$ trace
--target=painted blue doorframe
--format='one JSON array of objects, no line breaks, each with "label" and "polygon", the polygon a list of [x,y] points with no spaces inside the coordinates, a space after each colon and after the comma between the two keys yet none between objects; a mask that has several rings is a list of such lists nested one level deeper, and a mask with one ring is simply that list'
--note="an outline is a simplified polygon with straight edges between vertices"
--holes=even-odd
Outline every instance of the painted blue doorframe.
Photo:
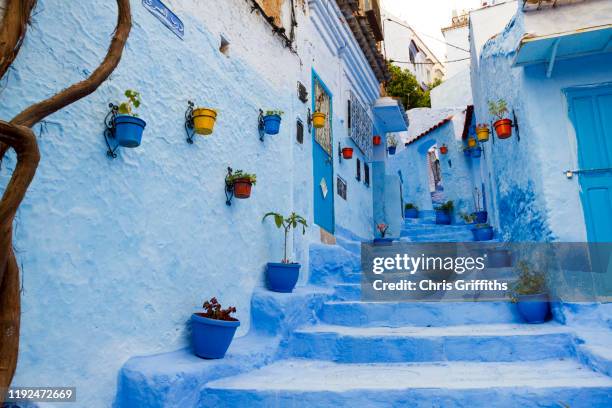
[{"label": "painted blue doorframe", "polygon": [[315,223],[328,232],[333,234],[335,230],[334,205],[333,154],[333,143],[332,120],[333,116],[332,99],[332,94],[314,70],[312,72],[312,112],[316,112],[317,92],[317,84],[325,93],[329,99],[328,125],[329,137],[328,143],[321,140],[321,134],[319,134],[319,141],[316,133],[323,131],[312,128],[313,153],[314,203],[314,219]]},{"label": "painted blue doorframe", "polygon": [[589,242],[612,242],[612,127],[610,123],[612,116],[612,84],[566,89],[565,91],[568,103],[569,115],[576,133],[578,150],[578,166],[581,171],[577,174],[581,190],[581,198],[587,230],[587,237]]}]

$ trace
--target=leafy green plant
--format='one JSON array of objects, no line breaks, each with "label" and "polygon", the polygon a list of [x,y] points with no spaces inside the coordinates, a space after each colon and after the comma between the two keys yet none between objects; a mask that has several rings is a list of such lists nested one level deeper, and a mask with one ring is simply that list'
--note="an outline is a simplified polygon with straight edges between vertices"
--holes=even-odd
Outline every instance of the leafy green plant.
[{"label": "leafy green plant", "polygon": [[133,112],[133,109],[137,109],[141,104],[140,93],[136,91],[128,89],[124,94],[127,98],[127,101],[121,102],[117,111],[121,114],[133,116],[139,116]]},{"label": "leafy green plant", "polygon": [[497,101],[488,101],[488,105],[489,113],[494,116],[499,120],[500,120],[504,119],[504,115],[508,112],[507,103],[504,99],[500,99]]},{"label": "leafy green plant", "polygon": [[418,210],[418,207],[412,203],[406,203],[405,205],[405,209],[407,210],[412,209]]},{"label": "leafy green plant", "polygon": [[253,174],[247,173],[241,170],[236,170],[230,175],[232,176],[228,176],[227,181],[229,184],[233,184],[236,180],[245,178],[249,179],[252,185],[255,185],[257,180],[256,175],[257,174]]},{"label": "leafy green plant", "polygon": [[274,115],[281,116],[284,114],[284,111],[280,110],[267,110],[265,114],[265,116],[270,116]]},{"label": "leafy green plant", "polygon": [[431,107],[431,99],[430,94],[431,90],[442,83],[441,79],[436,79],[431,83],[427,85],[425,91],[414,75],[407,69],[403,69],[393,64],[389,64],[389,71],[391,75],[391,79],[387,82],[386,89],[389,96],[400,98],[405,108],[410,109],[420,107]]},{"label": "leafy green plant", "polygon": [[211,300],[203,302],[204,313],[196,313],[201,316],[208,318],[217,320],[230,321],[236,321],[238,320],[230,315],[236,312],[236,307],[230,307],[226,309],[222,309],[222,307],[215,297],[209,299]]},{"label": "leafy green plant", "polygon": [[391,147],[396,147],[398,144],[397,138],[393,135],[391,135],[387,137],[387,145]]},{"label": "leafy green plant", "polygon": [[520,295],[531,295],[543,293],[547,291],[546,278],[545,274],[542,272],[532,270],[528,263],[524,261],[520,261],[517,265],[518,270],[520,271],[518,280],[511,286],[510,297],[513,302],[517,302]]},{"label": "leafy green plant", "polygon": [[472,224],[474,223],[476,219],[476,215],[474,214],[468,214],[464,212],[462,212],[461,211],[460,216],[464,221],[467,224]]},{"label": "leafy green plant", "polygon": [[436,207],[435,210],[440,211],[447,212],[445,213],[450,213],[453,211],[454,207],[454,202],[451,200],[450,200],[445,203],[441,205]]},{"label": "leafy green plant", "polygon": [[281,263],[287,264],[291,263],[287,255],[287,237],[291,228],[295,229],[301,225],[303,234],[305,234],[306,229],[308,226],[306,219],[299,215],[293,212],[287,217],[275,212],[268,212],[263,216],[262,223],[270,216],[274,218],[275,225],[280,229],[284,229],[284,257]]},{"label": "leafy green plant", "polygon": [[478,223],[480,224],[475,224],[474,227],[476,229],[481,229],[490,227],[491,226],[487,223]]}]

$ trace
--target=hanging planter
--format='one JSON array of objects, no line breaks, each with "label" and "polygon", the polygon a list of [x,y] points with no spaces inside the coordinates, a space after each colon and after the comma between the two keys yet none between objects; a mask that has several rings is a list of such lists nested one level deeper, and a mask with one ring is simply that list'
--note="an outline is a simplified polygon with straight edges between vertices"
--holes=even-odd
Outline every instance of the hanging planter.
[{"label": "hanging planter", "polygon": [[316,128],[322,128],[325,126],[326,120],[326,114],[321,112],[315,112],[312,114],[312,118],[313,126]]},{"label": "hanging planter", "polygon": [[353,148],[349,147],[346,147],[342,148],[342,155],[344,159],[352,159],[353,155]]},{"label": "hanging planter", "polygon": [[469,148],[473,148],[477,146],[477,142],[475,138],[473,137],[469,137],[467,141],[467,144]]},{"label": "hanging planter", "polygon": [[470,152],[472,158],[480,158],[482,154],[482,148],[479,146],[472,148]]},{"label": "hanging planter", "polygon": [[467,147],[464,147],[463,149],[463,153],[465,157],[470,157],[471,155],[471,148]]},{"label": "hanging planter", "polygon": [[219,359],[224,357],[232,341],[236,331],[241,322],[230,315],[236,312],[236,308],[233,307],[223,310],[215,297],[203,303],[204,313],[193,313],[191,320],[192,344],[194,353],[201,358],[210,359]]},{"label": "hanging planter", "polygon": [[499,99],[497,102],[493,101],[488,102],[489,109],[489,113],[497,118],[497,121],[494,122],[495,131],[499,139],[504,139],[509,138],[512,134],[512,121],[504,116],[508,113],[507,102],[503,99]]},{"label": "hanging planter", "polygon": [[373,137],[373,145],[377,146],[381,144],[382,143],[382,139],[381,136],[377,135],[376,135],[374,136]]},{"label": "hanging planter", "polygon": [[216,110],[208,108],[197,108],[193,110],[192,116],[193,118],[194,131],[198,134],[207,136],[213,133],[213,131],[217,116]]},{"label": "hanging planter", "polygon": [[226,204],[230,206],[232,197],[240,199],[245,199],[249,198],[251,194],[252,186],[256,184],[256,175],[243,172],[241,169],[234,172],[231,168],[228,168],[228,173],[225,180],[226,188]]},{"label": "hanging planter", "polygon": [[387,138],[387,142],[388,150],[389,155],[394,155],[396,152],[396,150],[398,142],[394,135],[392,135]]},{"label": "hanging planter", "polygon": [[520,272],[518,280],[511,289],[511,299],[517,306],[518,312],[526,322],[532,324],[543,323],[547,320],[550,313],[550,305],[546,283],[546,278],[544,273],[531,270],[527,263],[520,261],[517,266]]},{"label": "hanging planter", "polygon": [[407,218],[414,219],[419,217],[419,212],[418,207],[411,203],[407,203],[405,206],[405,211],[404,215],[406,219]]},{"label": "hanging planter", "polygon": [[448,154],[448,148],[444,143],[440,148],[440,150],[439,148],[441,154],[444,155]]},{"label": "hanging planter", "polygon": [[270,135],[274,135],[278,134],[280,130],[281,118],[283,111],[278,110],[274,111],[271,110],[266,112],[266,113],[263,117],[263,125],[265,133]]},{"label": "hanging planter", "polygon": [[305,219],[293,211],[287,218],[278,213],[270,212],[263,216],[263,221],[270,216],[274,217],[275,225],[280,229],[284,229],[284,257],[281,263],[267,263],[266,276],[269,289],[275,292],[286,293],[291,293],[298,281],[301,264],[289,261],[287,253],[287,236],[292,228],[297,228],[300,224],[304,234],[308,225]]},{"label": "hanging planter", "polygon": [[117,111],[118,113],[114,118],[114,137],[119,146],[130,148],[138,147],[141,143],[143,131],[146,125],[145,121],[137,117],[133,110],[139,107],[141,103],[139,92],[131,90],[126,90],[124,94],[128,100],[120,104]]},{"label": "hanging planter", "polygon": [[389,155],[395,155],[396,151],[396,146],[390,146],[389,145],[388,150]]},{"label": "hanging planter", "polygon": [[486,142],[489,140],[490,132],[488,126],[485,124],[478,124],[476,127],[476,136],[478,141],[481,142]]},{"label": "hanging planter", "polygon": [[492,239],[494,234],[492,227],[487,224],[477,224],[471,231],[473,235],[474,241],[488,241]]}]

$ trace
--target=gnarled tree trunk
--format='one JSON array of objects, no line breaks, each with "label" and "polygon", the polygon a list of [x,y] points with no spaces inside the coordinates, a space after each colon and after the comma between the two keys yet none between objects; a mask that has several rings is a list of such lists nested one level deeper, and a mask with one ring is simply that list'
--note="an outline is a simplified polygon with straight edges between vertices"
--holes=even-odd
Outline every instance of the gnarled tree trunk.
[{"label": "gnarled tree trunk", "polygon": [[[131,28],[131,16],[129,0],[116,0],[118,5],[118,19],[116,29],[105,58],[89,78],[77,83],[49,98],[27,108],[8,122],[0,120],[0,163],[9,147],[16,151],[17,157],[17,164],[0,202],[0,389],[10,386],[16,369],[19,344],[20,312],[19,269],[12,245],[13,233],[12,226],[17,211],[35,174],[40,157],[36,138],[31,128],[46,117],[92,93],[105,81],[118,65]],[[31,14],[36,4],[36,0],[7,0],[6,8],[0,29],[0,79],[4,76],[17,55],[24,38]],[[0,402],[4,399],[0,394]]]}]

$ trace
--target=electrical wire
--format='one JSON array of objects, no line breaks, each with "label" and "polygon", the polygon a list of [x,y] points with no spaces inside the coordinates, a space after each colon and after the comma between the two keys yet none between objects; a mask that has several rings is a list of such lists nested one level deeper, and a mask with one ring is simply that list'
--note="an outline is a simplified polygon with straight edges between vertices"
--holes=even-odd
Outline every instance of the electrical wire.
[{"label": "electrical wire", "polygon": [[[433,62],[420,62],[402,61],[394,60],[392,59],[388,61],[391,63],[399,63],[417,65],[435,65],[438,63]],[[458,62],[468,60],[472,59],[470,58],[472,57],[469,57],[460,59],[444,61],[439,62],[439,63],[444,64]]]},{"label": "electrical wire", "polygon": [[455,45],[439,39],[440,38],[437,38],[421,32],[418,32],[412,27],[396,20],[394,20],[390,18],[387,18],[384,20],[392,22],[409,29],[416,33],[416,34],[431,38],[432,39],[438,41],[447,45],[465,52],[470,53],[470,51]]}]

